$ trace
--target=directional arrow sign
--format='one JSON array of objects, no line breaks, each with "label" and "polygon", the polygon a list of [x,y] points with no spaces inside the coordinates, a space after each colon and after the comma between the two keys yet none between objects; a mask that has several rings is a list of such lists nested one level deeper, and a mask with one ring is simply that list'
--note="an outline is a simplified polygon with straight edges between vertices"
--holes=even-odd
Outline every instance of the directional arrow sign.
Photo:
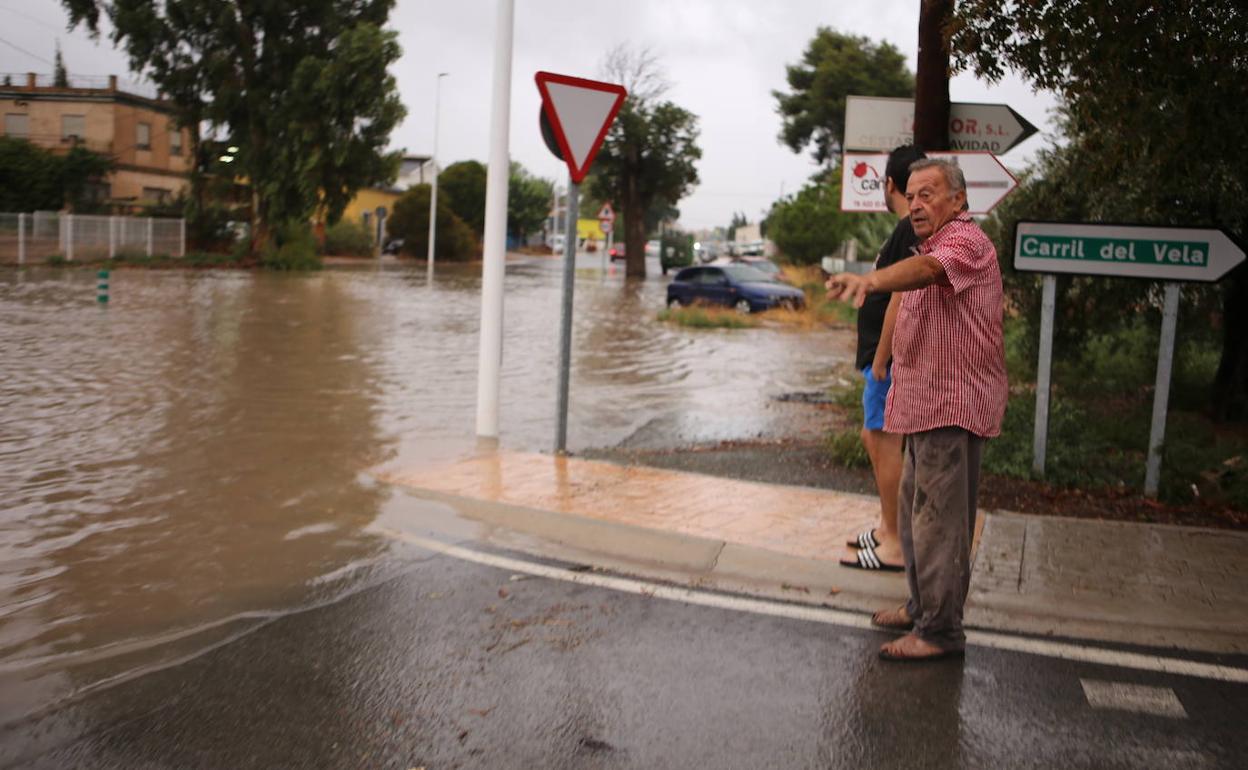
[{"label": "directional arrow sign", "polygon": [[557,155],[567,163],[572,180],[576,185],[582,182],[626,96],[626,90],[620,85],[538,71],[535,78],[543,103],[542,110],[559,151]]},{"label": "directional arrow sign", "polygon": [[[1001,155],[1036,133],[1037,129],[1009,106],[1002,104],[955,103],[951,104],[949,129],[950,149],[954,151],[984,151]],[[913,99],[857,96],[847,96],[844,147],[850,150],[880,150],[889,151],[898,146],[913,143],[914,125],[914,103]]]},{"label": "directional arrow sign", "polygon": [[1174,281],[1216,282],[1245,259],[1245,251],[1221,229],[1111,225],[1086,223],[1061,223],[1021,221],[1016,225],[1014,267],[1022,271],[1130,277]]},{"label": "directional arrow sign", "polygon": [[[1017,186],[1017,180],[990,152],[954,152],[950,153],[929,153],[927,157],[948,160],[961,168],[966,179],[969,214],[987,214],[1004,197]],[[852,212],[887,212],[884,194],[884,184],[887,153],[847,153],[843,157],[841,210]]]}]

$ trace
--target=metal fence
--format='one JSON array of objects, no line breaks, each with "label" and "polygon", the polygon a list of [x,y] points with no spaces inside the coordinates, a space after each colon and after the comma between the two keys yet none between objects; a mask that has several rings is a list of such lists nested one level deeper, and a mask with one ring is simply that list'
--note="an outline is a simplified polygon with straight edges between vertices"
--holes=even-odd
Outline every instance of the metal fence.
[{"label": "metal fence", "polygon": [[67,260],[93,260],[131,256],[162,256],[181,257],[185,255],[185,220],[178,218],[147,218],[69,214],[42,211],[31,213],[0,213],[0,262],[21,264],[44,262],[56,256]]}]

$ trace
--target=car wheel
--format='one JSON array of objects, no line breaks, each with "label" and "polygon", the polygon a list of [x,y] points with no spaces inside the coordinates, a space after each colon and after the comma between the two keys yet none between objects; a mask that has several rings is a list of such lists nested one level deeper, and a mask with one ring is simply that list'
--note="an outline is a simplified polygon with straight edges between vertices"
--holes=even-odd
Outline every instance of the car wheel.
[{"label": "car wheel", "polygon": [[739,314],[749,314],[752,310],[751,306],[748,300],[742,298],[735,303],[734,308]]}]

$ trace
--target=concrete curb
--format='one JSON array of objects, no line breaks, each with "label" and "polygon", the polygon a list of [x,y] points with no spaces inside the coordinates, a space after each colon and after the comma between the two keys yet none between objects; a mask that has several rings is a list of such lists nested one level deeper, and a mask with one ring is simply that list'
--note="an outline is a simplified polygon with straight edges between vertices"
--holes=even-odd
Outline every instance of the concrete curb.
[{"label": "concrete curb", "polygon": [[[410,503],[400,521],[392,517],[385,525],[400,530],[417,530],[437,537],[466,538],[544,558],[586,565],[619,574],[683,586],[864,613],[904,601],[907,591],[904,578],[897,573],[874,573],[840,567],[837,561],[805,558],[740,544],[510,504],[481,500],[395,485],[393,489]],[[1085,603],[1049,601],[982,588],[984,571],[992,565],[993,533],[991,522],[1010,523],[1011,513],[983,513],[988,518],[974,568],[966,619],[968,628],[1053,637],[1238,655],[1248,652],[1248,638],[1235,625],[1173,626],[1133,614],[1126,600],[1096,610]],[[443,510],[431,511],[431,503]]]}]

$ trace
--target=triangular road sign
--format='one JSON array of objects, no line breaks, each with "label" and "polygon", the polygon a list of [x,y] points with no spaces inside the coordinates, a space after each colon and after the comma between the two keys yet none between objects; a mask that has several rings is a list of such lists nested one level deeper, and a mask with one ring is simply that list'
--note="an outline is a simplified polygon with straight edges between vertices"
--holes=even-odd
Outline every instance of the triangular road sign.
[{"label": "triangular road sign", "polygon": [[543,111],[551,126],[563,158],[567,164],[573,182],[578,184],[582,182],[626,96],[626,90],[619,85],[545,72],[538,72],[535,78],[543,103]]},{"label": "triangular road sign", "polygon": [[603,205],[598,214],[598,219],[601,221],[613,222],[615,218],[615,214],[609,201],[603,204]]}]

